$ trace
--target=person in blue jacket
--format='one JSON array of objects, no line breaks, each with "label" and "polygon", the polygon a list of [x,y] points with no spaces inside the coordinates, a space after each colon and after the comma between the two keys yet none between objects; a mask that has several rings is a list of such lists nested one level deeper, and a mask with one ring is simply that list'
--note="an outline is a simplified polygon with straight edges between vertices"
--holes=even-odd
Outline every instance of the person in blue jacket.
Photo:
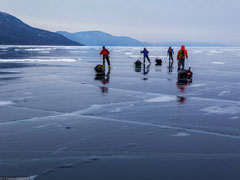
[{"label": "person in blue jacket", "polygon": [[148,57],[149,52],[145,47],[143,51],[140,52],[143,54],[144,59],[144,63],[145,65],[145,60],[147,57],[148,62],[151,63],[149,56]]}]

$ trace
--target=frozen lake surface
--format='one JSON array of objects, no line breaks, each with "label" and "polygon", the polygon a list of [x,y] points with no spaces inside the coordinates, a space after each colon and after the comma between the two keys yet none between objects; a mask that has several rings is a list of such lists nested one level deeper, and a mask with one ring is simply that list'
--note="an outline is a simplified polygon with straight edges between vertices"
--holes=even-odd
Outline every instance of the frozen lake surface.
[{"label": "frozen lake surface", "polygon": [[[240,48],[187,48],[189,55],[189,61],[186,66],[191,66],[193,73],[192,81],[183,82],[177,80],[177,66],[176,55],[173,69],[168,69],[167,48],[159,47],[148,48],[152,65],[138,69],[134,69],[134,62],[140,58],[140,47],[110,47],[112,68],[105,77],[96,77],[93,68],[101,62],[99,55],[101,47],[68,47],[16,46],[0,46],[0,140],[1,144],[0,153],[0,176],[30,176],[34,179],[76,179],[93,180],[97,179],[132,180],[180,179],[209,180],[215,179],[222,180],[234,180],[240,179],[240,74]],[[164,61],[162,66],[155,66],[155,58],[160,58]],[[175,47],[175,53],[179,49]]]}]

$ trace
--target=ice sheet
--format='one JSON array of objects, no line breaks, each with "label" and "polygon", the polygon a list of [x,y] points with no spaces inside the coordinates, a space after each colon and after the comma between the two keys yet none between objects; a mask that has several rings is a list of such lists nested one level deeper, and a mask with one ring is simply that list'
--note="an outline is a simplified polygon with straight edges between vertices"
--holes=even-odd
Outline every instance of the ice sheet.
[{"label": "ice sheet", "polygon": [[[215,164],[216,159],[231,164],[228,177],[240,171],[235,171],[239,166],[240,142],[240,127],[239,67],[239,48],[187,48],[189,55],[189,60],[186,64],[186,68],[191,67],[194,74],[192,80],[178,80],[176,54],[173,69],[169,68],[168,60],[166,56],[168,47],[148,47],[152,61],[156,57],[163,57],[163,65],[158,67],[153,64],[136,69],[134,63],[140,56],[141,47],[107,47],[111,52],[111,70],[106,70],[105,76],[95,76],[94,67],[103,61],[99,55],[100,47],[13,46],[0,46],[1,57],[0,70],[0,91],[1,95],[0,106],[0,135],[1,146],[0,153],[1,165],[0,174],[39,176],[35,179],[52,179],[48,176],[56,174],[57,179],[62,179],[59,173],[64,172],[68,175],[77,175],[76,171],[85,170],[81,175],[86,175],[88,170],[95,170],[97,163],[107,163],[100,167],[105,171],[110,163],[115,164],[120,169],[126,166],[120,166],[116,162],[121,161],[134,164],[130,170],[137,165],[155,161],[158,166],[150,165],[145,167],[148,172],[157,167],[155,178],[159,173],[158,164],[166,164],[164,159],[173,165],[178,161],[181,165],[178,169],[185,164],[188,171],[192,170],[191,162],[202,167],[207,164],[211,172],[221,169],[219,163]],[[167,168],[171,172],[177,172],[176,170]],[[180,47],[174,47],[176,53]],[[192,177],[188,179],[196,179]]]}]

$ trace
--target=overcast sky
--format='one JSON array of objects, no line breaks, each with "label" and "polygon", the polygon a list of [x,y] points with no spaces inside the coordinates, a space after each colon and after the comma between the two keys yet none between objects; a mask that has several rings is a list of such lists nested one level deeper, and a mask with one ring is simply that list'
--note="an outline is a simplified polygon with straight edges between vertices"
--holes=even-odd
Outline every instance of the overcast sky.
[{"label": "overcast sky", "polygon": [[240,44],[240,25],[239,21],[240,13],[240,0],[149,0],[145,1],[133,0],[0,0],[0,11],[9,13],[19,18],[23,21],[32,26],[52,31],[62,30],[72,32],[95,30],[99,30],[116,35],[129,36],[145,42],[158,42],[181,41],[195,41],[219,43]]}]

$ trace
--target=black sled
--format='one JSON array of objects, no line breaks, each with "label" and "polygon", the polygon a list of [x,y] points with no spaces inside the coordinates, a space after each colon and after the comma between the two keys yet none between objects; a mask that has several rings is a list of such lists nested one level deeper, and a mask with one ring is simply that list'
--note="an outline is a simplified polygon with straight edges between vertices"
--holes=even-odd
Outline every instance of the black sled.
[{"label": "black sled", "polygon": [[162,66],[162,60],[157,58],[155,59],[156,65],[161,66]]},{"label": "black sled", "polygon": [[187,69],[189,70],[180,70],[178,73],[178,79],[183,80],[185,80],[192,79],[193,73],[191,70],[191,68]]},{"label": "black sled", "polygon": [[133,64],[135,64],[135,68],[141,68],[142,62],[139,60],[138,60]]}]

